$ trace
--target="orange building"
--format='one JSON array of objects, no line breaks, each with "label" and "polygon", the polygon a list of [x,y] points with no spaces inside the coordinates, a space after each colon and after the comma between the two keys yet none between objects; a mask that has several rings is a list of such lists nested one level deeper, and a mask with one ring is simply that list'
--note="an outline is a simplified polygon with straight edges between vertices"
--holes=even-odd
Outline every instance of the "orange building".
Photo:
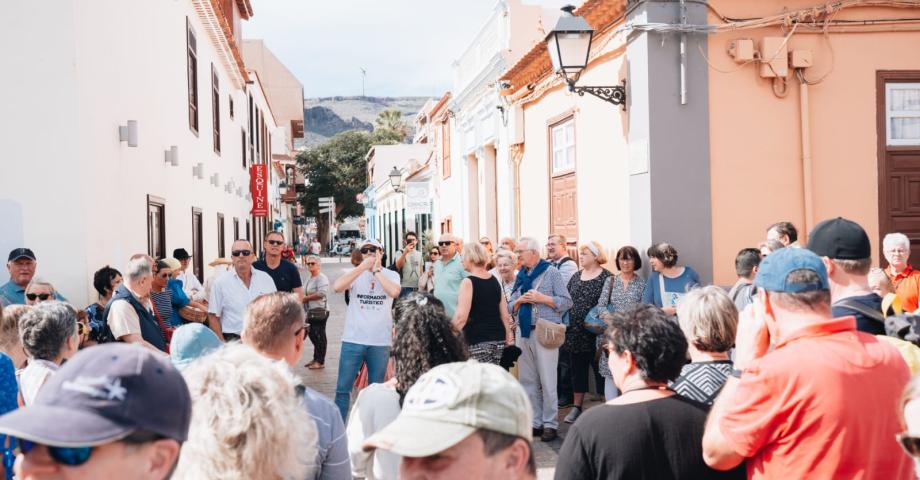
[{"label": "orange building", "polygon": [[627,85],[625,110],[588,95],[575,95],[553,71],[545,43],[538,43],[501,77],[507,99],[515,110],[512,152],[520,157],[516,201],[521,203],[521,233],[537,235],[561,230],[576,242],[598,240],[612,249],[631,243],[643,251],[651,242],[668,241],[677,245],[682,261],[694,267],[705,280],[727,285],[735,281],[733,262],[736,251],[765,239],[767,226],[779,220],[791,221],[800,229],[800,243],[819,220],[840,215],[860,222],[876,242],[876,258],[880,258],[880,236],[896,230],[920,241],[920,55],[920,2],[847,0],[832,2],[813,0],[712,0],[700,3],[588,0],[574,13],[585,18],[595,31],[588,64],[576,85],[601,86]]}]

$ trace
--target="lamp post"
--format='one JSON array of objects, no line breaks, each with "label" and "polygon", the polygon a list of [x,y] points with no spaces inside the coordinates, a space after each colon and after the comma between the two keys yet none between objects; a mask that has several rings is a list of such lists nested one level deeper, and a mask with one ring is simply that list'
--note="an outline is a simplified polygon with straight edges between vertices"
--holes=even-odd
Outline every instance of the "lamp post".
[{"label": "lamp post", "polygon": [[402,174],[398,168],[394,166],[389,175],[390,180],[393,187],[395,191],[399,191],[402,184]]},{"label": "lamp post", "polygon": [[575,86],[582,72],[587,67],[594,30],[583,17],[574,15],[575,6],[568,5],[562,8],[563,14],[553,29],[546,37],[546,43],[555,73],[561,77],[567,84],[570,91],[581,96],[588,93],[609,102],[621,106],[625,111],[626,105],[625,79],[621,85],[613,86]]}]

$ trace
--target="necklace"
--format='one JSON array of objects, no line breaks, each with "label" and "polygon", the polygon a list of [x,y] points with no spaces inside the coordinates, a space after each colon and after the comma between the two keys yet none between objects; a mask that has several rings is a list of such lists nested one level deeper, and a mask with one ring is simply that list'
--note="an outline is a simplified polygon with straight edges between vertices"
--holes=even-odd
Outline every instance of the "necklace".
[{"label": "necklace", "polygon": [[621,396],[631,392],[645,390],[661,390],[672,391],[671,388],[666,385],[657,385],[653,386],[647,386],[636,388],[631,389],[621,392]]}]

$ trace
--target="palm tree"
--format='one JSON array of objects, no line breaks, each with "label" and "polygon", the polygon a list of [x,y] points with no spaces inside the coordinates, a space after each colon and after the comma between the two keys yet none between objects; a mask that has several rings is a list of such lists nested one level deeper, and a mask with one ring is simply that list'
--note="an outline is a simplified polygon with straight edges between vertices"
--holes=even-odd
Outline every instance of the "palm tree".
[{"label": "palm tree", "polygon": [[405,137],[408,132],[408,128],[405,122],[402,118],[401,112],[395,109],[387,109],[380,112],[375,120],[376,129],[389,130],[398,133],[401,137]]}]

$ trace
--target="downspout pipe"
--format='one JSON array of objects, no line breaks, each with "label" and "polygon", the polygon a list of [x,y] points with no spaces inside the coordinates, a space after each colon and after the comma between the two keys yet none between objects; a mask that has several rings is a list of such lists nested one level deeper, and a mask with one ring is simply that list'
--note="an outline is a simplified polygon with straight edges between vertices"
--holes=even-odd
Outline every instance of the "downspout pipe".
[{"label": "downspout pipe", "polygon": [[798,68],[795,72],[800,81],[800,115],[801,137],[801,149],[803,180],[802,188],[805,225],[802,231],[805,234],[800,236],[807,239],[807,234],[814,225],[813,169],[811,151],[809,101],[809,85]]}]

